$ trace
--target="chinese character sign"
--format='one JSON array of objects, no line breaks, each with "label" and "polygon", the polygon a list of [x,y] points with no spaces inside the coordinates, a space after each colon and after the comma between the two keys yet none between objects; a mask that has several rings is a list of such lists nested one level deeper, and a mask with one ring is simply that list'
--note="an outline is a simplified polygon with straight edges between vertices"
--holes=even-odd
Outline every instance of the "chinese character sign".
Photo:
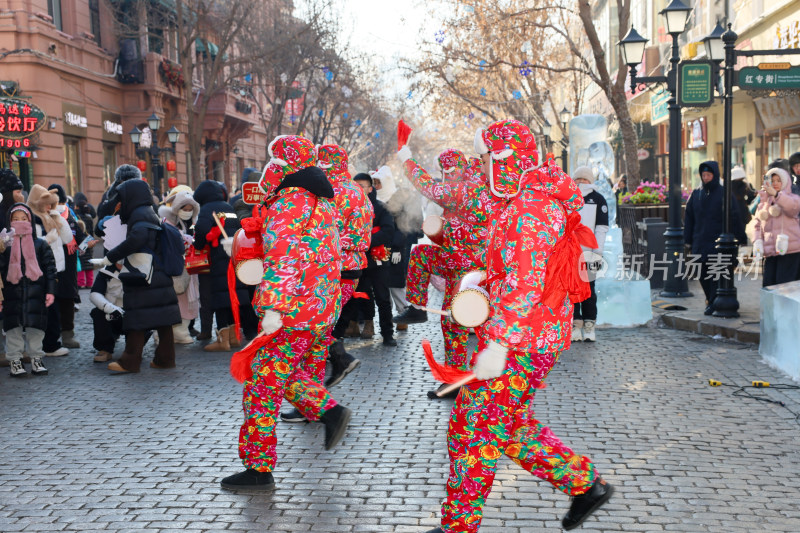
[{"label": "chinese character sign", "polygon": [[41,109],[23,100],[3,97],[0,101],[0,148],[23,148],[32,146],[29,137],[44,127],[46,116]]}]

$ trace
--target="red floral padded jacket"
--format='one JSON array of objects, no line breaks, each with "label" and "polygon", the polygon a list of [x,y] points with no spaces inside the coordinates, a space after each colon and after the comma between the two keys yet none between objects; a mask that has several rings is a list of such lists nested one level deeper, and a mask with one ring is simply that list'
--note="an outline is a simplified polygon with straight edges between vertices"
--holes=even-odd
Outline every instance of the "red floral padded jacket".
[{"label": "red floral padded jacket", "polygon": [[496,341],[512,350],[527,352],[550,353],[569,349],[573,306],[568,294],[552,309],[542,302],[547,267],[555,246],[565,233],[568,215],[579,210],[583,205],[583,198],[575,182],[551,161],[541,168],[528,174],[521,192],[491,222],[487,261],[488,286],[493,314],[482,327],[486,339]]}]

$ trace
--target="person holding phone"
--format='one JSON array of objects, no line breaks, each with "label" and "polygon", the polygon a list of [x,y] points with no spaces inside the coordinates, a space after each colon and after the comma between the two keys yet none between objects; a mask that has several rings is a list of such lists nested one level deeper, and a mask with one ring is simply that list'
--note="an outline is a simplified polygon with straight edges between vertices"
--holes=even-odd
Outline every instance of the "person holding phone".
[{"label": "person holding phone", "polygon": [[755,214],[756,220],[754,237],[753,254],[757,257],[762,256],[766,258],[764,264],[762,286],[768,286],[800,280],[800,222],[798,218],[800,211],[800,196],[791,192],[791,178],[788,172],[781,168],[769,169],[759,192],[760,201]]}]

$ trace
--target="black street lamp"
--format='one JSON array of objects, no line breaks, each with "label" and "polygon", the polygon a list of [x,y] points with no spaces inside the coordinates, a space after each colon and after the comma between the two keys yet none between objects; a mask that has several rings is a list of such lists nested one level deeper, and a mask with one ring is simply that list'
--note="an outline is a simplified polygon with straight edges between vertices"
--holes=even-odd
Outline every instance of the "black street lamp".
[{"label": "black street lamp", "polygon": [[674,0],[659,14],[664,15],[668,32],[672,38],[672,43],[670,60],[671,66],[667,76],[638,77],[636,71],[636,66],[642,62],[647,41],[632,28],[618,44],[622,47],[622,54],[630,72],[632,93],[636,93],[638,85],[646,83],[666,83],[670,96],[668,103],[669,115],[669,191],[668,226],[665,232],[665,248],[669,262],[664,287],[660,294],[663,297],[688,297],[693,295],[688,289],[688,282],[680,271],[683,262],[684,246],[682,215],[681,142],[681,112],[677,96],[677,76],[680,57],[678,38],[685,30],[691,8],[679,0]]},{"label": "black street lamp", "polygon": [[569,110],[565,106],[559,114],[559,118],[562,124],[563,131],[564,133],[562,151],[562,170],[566,173],[568,173],[567,150],[568,137],[567,130],[567,124],[571,118],[571,114]]},{"label": "black street lamp", "polygon": [[162,152],[167,152],[176,155],[176,145],[179,139],[181,132],[173,125],[167,132],[168,139],[172,146],[170,147],[159,147],[157,132],[161,125],[161,120],[154,112],[147,120],[150,130],[152,130],[152,140],[149,148],[140,148],[139,144],[141,140],[142,131],[135,126],[129,133],[131,140],[134,145],[137,156],[141,158],[145,153],[149,153],[151,157],[151,163],[153,171],[154,193],[160,199],[161,197],[161,181],[163,177],[163,168],[160,164],[160,156]]}]

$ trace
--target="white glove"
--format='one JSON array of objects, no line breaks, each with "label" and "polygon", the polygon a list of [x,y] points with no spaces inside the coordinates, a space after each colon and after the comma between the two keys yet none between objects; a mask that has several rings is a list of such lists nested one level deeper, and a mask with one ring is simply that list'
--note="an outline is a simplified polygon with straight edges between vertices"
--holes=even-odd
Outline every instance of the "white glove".
[{"label": "white glove", "polygon": [[279,330],[282,326],[282,319],[280,314],[274,311],[268,310],[265,312],[261,322],[261,326],[262,330],[266,335],[270,335],[274,333]]},{"label": "white glove", "polygon": [[480,352],[476,362],[472,370],[478,380],[488,380],[496,378],[502,375],[505,369],[508,349],[494,341],[490,341],[485,349]]},{"label": "white glove", "polygon": [[186,234],[182,234],[184,243],[187,247],[192,245],[194,241],[194,237],[190,235]]},{"label": "white glove", "polygon": [[393,252],[391,256],[391,260],[392,264],[396,264],[400,263],[401,259],[401,253],[399,252]]},{"label": "white glove", "polygon": [[48,211],[50,215],[60,216],[60,215],[59,211],[55,209],[52,209]]},{"label": "white glove", "polygon": [[107,257],[104,257],[100,259],[96,259],[94,258],[89,260],[90,263],[95,266],[103,267],[108,266],[112,264],[110,260],[109,261]]},{"label": "white glove", "polygon": [[405,163],[408,160],[412,158],[412,153],[408,146],[404,145],[397,153],[397,157],[401,163]]},{"label": "white glove", "polygon": [[776,196],[777,192],[771,185],[772,184],[764,183],[762,187],[762,191],[763,190],[770,196]]},{"label": "white glove", "polygon": [[115,311],[117,311],[122,314],[124,314],[124,310],[118,306],[108,302],[103,307],[103,312],[106,314],[111,314]]},{"label": "white glove", "polygon": [[231,237],[227,237],[229,238],[225,238],[220,241],[226,254],[229,256],[233,255],[232,254],[232,250],[233,238]]},{"label": "white glove", "polygon": [[757,239],[753,244],[753,248],[752,252],[753,256],[763,256],[764,254],[764,241],[761,239]]},{"label": "white glove", "polygon": [[58,240],[59,238],[59,234],[57,229],[52,229],[46,234],[45,239],[48,244],[52,244]]}]

